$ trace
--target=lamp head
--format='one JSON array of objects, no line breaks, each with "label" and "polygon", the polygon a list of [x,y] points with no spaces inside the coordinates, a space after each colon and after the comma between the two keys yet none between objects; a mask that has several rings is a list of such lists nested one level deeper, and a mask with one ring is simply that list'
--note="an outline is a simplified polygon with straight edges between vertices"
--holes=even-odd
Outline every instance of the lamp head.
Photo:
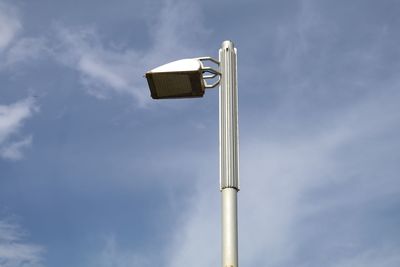
[{"label": "lamp head", "polygon": [[202,65],[199,59],[193,58],[195,59],[184,59],[172,62],[161,66],[149,71],[145,74],[150,90],[152,99],[186,98],[203,97],[206,86],[203,77],[203,72]]}]

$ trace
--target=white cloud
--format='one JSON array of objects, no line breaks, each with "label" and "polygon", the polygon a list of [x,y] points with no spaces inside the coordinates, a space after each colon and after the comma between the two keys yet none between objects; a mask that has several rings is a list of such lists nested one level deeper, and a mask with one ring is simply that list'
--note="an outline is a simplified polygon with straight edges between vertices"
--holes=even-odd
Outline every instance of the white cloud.
[{"label": "white cloud", "polygon": [[[388,164],[393,157],[399,157],[398,146],[393,147],[389,142],[382,142],[378,145],[368,144],[371,139],[381,140],[386,136],[400,131],[398,124],[399,118],[398,106],[400,95],[394,90],[387,89],[370,97],[364,97],[358,104],[336,112],[335,116],[328,118],[331,122],[322,126],[317,123],[313,134],[304,136],[295,132],[289,135],[267,135],[268,129],[264,129],[251,140],[241,140],[241,181],[242,189],[239,193],[239,222],[240,240],[239,245],[241,265],[280,266],[331,266],[382,266],[393,267],[398,266],[400,248],[395,246],[379,257],[374,258],[383,247],[375,242],[358,241],[370,235],[380,223],[379,218],[370,219],[371,228],[362,228],[365,214],[372,214],[376,212],[372,204],[378,205],[399,194],[397,164]],[[197,193],[175,227],[175,241],[167,250],[170,257],[169,267],[218,265],[220,257],[220,212],[214,207],[220,204],[217,189],[200,180]],[[207,171],[198,171],[207,177],[216,175]],[[267,128],[280,127],[279,122],[275,122]],[[346,211],[357,215],[344,217]],[[343,186],[346,190],[336,191]]]},{"label": "white cloud", "polygon": [[157,15],[157,21],[151,29],[151,35],[153,40],[152,47],[145,56],[150,63],[160,65],[160,60],[162,61],[168,59],[168,55],[173,51],[178,55],[185,55],[191,57],[202,56],[198,54],[204,51],[203,50],[200,44],[204,42],[204,38],[210,33],[203,25],[203,13],[200,6],[193,2],[177,0],[166,0],[163,7]]},{"label": "white cloud", "polygon": [[14,40],[18,32],[22,27],[17,15],[15,9],[1,2],[0,3],[0,52],[9,46],[12,41]]},{"label": "white cloud", "polygon": [[107,267],[111,266],[116,267],[139,267],[150,266],[149,262],[139,254],[134,253],[134,251],[127,250],[120,247],[114,235],[106,237],[104,245],[99,252],[92,256],[90,260],[86,265],[90,266],[103,267]]},{"label": "white cloud", "polygon": [[23,37],[23,26],[18,13],[18,9],[11,5],[7,5],[1,2],[0,3],[0,68],[8,68],[17,66],[20,63],[31,62],[49,54],[49,47],[44,37]]},{"label": "white cloud", "polygon": [[[38,58],[46,48],[45,42],[45,38],[22,38],[17,35],[22,29],[22,25],[19,18],[17,9],[0,1],[0,70],[5,67],[12,67],[19,63]],[[17,140],[13,139],[22,125],[24,120],[30,117],[37,109],[32,98],[28,98],[9,105],[4,105],[0,104],[0,157],[5,159],[16,160],[23,158],[22,150],[31,144],[32,140],[31,136]]]},{"label": "white cloud", "polygon": [[[89,93],[100,98],[105,98],[113,91],[118,93],[131,95],[142,105],[146,102],[147,96],[142,88],[138,88],[137,78],[135,77],[140,71],[141,60],[137,54],[133,51],[120,51],[111,49],[105,49],[103,45],[99,40],[95,31],[90,29],[72,30],[59,27],[58,30],[60,39],[63,45],[61,49],[56,51],[54,55],[59,61],[75,69],[81,73],[81,81]],[[142,78],[142,75],[138,77]]]},{"label": "white cloud", "polygon": [[3,158],[13,160],[18,160],[23,158],[23,154],[22,150],[25,148],[30,146],[32,142],[32,136],[28,136],[28,137],[18,141],[8,143],[8,144],[1,148],[0,149],[0,154]]},{"label": "white cloud", "polygon": [[22,126],[24,121],[31,116],[34,112],[38,110],[32,98],[28,98],[9,105],[0,105],[0,156],[4,158],[16,160],[22,158],[22,149],[31,144],[32,137],[26,137],[20,140],[16,141],[10,139],[17,134],[19,130]]},{"label": "white cloud", "polygon": [[0,220],[0,266],[5,267],[18,267],[22,266],[33,267],[38,267],[43,266],[42,262],[43,260],[42,255],[44,252],[44,247],[34,244],[28,243],[24,240],[25,234],[23,230],[19,226],[3,220]]},{"label": "white cloud", "polygon": [[[381,54],[385,49],[380,40],[373,44],[359,45],[354,51],[346,51],[346,56],[334,54],[330,47],[337,44],[337,39],[328,37],[334,32],[319,15],[319,11],[313,4],[319,1],[302,1],[299,17],[278,29],[276,44],[283,79],[277,88],[280,97],[266,115],[266,106],[261,106],[251,117],[247,114],[246,126],[253,124],[254,129],[242,129],[241,142],[241,190],[239,194],[239,261],[241,266],[347,266],[376,266],[395,267],[399,265],[400,248],[394,233],[381,227],[391,220],[392,225],[398,221],[398,205],[394,212],[385,211],[398,202],[400,193],[398,175],[400,120],[400,95],[398,91],[400,80],[382,80],[373,78],[377,64],[365,64],[364,57],[384,64]],[[214,207],[220,204],[215,195],[216,188],[211,188],[199,180],[199,190],[190,206],[182,215],[182,220],[173,228],[178,229],[168,265],[172,267],[217,265],[216,260],[220,258],[220,230],[212,224],[220,224],[220,217]],[[333,61],[337,66],[335,76],[329,73]],[[362,82],[362,90],[354,85]],[[259,68],[255,71],[264,72],[265,68]],[[334,106],[324,106],[320,103],[327,103]],[[207,178],[215,173],[206,173]],[[384,235],[391,235],[386,241]],[[390,69],[389,74],[397,71]],[[341,86],[336,88],[338,80]],[[378,231],[379,237],[373,236]],[[342,99],[339,94],[346,95]],[[349,61],[352,67],[348,68]]]},{"label": "white cloud", "polygon": [[384,248],[382,249],[368,250],[358,254],[352,257],[347,258],[342,260],[338,263],[331,265],[333,267],[391,267],[400,266],[400,255],[398,249],[392,248]]},{"label": "white cloud", "polygon": [[[56,27],[62,46],[54,51],[54,57],[64,64],[80,72],[82,83],[89,93],[99,98],[106,98],[112,92],[131,95],[136,99],[139,105],[144,106],[149,100],[149,94],[143,74],[149,68],[163,63],[169,59],[171,49],[180,55],[193,57],[198,56],[202,51],[196,43],[206,32],[199,22],[201,20],[200,13],[194,4],[183,1],[165,1],[165,5],[161,10],[157,21],[151,29],[152,43],[147,50],[139,52],[133,49],[118,49],[102,41],[95,29],[85,28],[71,30],[65,27]],[[190,24],[190,29],[186,26]]]},{"label": "white cloud", "polygon": [[42,37],[38,38],[34,38],[24,37],[25,38],[20,38],[16,40],[14,44],[10,46],[5,55],[5,64],[8,66],[13,66],[19,63],[36,60],[49,53],[49,49],[46,43],[46,39]]},{"label": "white cloud", "polygon": [[219,192],[217,187],[214,188],[209,185],[198,186],[198,190],[191,200],[188,209],[178,221],[178,225],[171,227],[171,229],[175,229],[174,234],[174,238],[170,243],[166,249],[167,261],[167,266],[181,267],[184,266],[220,266],[220,257],[219,253],[220,249],[220,230],[218,208],[220,202],[219,197]]}]

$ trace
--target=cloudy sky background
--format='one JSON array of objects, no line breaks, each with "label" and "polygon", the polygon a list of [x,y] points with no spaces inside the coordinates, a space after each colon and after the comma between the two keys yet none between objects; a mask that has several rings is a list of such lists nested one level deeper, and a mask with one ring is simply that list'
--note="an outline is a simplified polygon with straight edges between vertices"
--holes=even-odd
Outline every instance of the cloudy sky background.
[{"label": "cloudy sky background", "polygon": [[220,265],[220,209],[218,169],[218,90],[209,90],[203,99],[159,101],[151,101],[143,72],[160,64],[187,57],[215,56],[222,40],[233,39],[238,49],[241,190],[239,194],[239,245],[241,266],[299,267],[400,267],[400,87],[400,3],[394,0],[372,1],[359,0],[343,1],[194,1],[172,0],[138,2],[125,0],[109,1],[0,0],[0,266],[59,267],[117,267],[138,266],[195,267]]}]

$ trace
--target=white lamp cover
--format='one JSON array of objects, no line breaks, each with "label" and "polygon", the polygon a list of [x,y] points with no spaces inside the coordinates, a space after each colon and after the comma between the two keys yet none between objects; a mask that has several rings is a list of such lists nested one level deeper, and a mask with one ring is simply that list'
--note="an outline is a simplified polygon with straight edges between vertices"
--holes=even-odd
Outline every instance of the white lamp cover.
[{"label": "white lamp cover", "polygon": [[193,71],[197,71],[201,69],[202,67],[201,61],[195,58],[190,58],[192,59],[183,59],[171,62],[153,69],[148,72],[152,73],[171,72],[180,72]]}]

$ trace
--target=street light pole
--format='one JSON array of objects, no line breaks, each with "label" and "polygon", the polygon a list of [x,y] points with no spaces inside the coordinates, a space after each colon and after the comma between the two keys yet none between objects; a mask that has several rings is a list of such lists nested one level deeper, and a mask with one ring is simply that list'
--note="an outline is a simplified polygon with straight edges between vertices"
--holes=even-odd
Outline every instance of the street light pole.
[{"label": "street light pole", "polygon": [[219,51],[220,71],[221,75],[219,96],[220,106],[219,104],[220,142],[220,188],[222,195],[222,267],[238,267],[238,236],[237,213],[237,193],[239,189],[238,150],[238,101],[237,78],[237,51],[232,41],[224,41]]},{"label": "street light pole", "polygon": [[[206,57],[183,59],[168,63],[146,72],[145,76],[148,82],[152,99],[180,99],[198,97],[203,97],[206,89],[220,85],[219,98],[219,109],[220,173],[220,188],[222,196],[222,267],[238,267],[238,237],[237,214],[237,193],[239,189],[238,152],[238,101],[237,78],[237,51],[232,41],[224,41],[219,51],[219,61],[210,57]],[[204,65],[207,61],[212,62],[220,66],[219,71]],[[215,79],[213,83],[207,83],[211,79]]]}]

